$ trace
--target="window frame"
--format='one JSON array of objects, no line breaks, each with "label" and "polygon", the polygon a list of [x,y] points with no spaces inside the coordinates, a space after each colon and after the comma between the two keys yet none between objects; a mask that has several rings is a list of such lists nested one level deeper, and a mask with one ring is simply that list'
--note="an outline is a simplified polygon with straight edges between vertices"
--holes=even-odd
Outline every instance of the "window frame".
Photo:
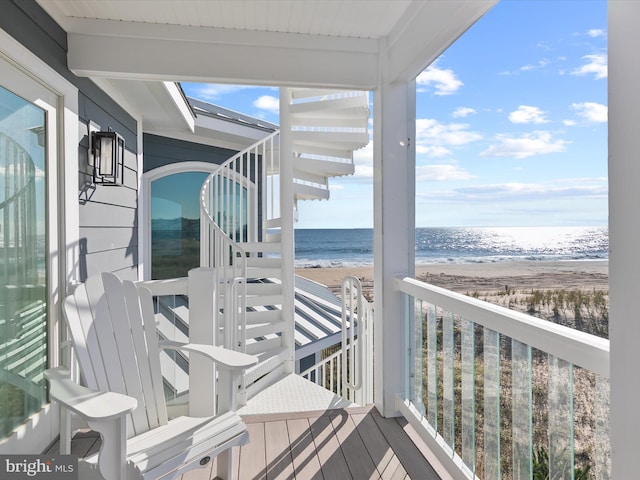
[{"label": "window frame", "polygon": [[[0,28],[0,84],[5,88],[24,98],[46,111],[47,132],[46,163],[46,227],[48,240],[46,254],[47,270],[48,332],[47,359],[49,367],[60,365],[63,357],[61,347],[65,335],[61,323],[61,303],[79,274],[79,205],[77,197],[78,175],[78,89],[42,60]],[[59,432],[59,416],[58,409],[47,403],[9,436],[0,440],[0,453],[38,453],[48,446]]]},{"label": "window frame", "polygon": [[[149,171],[143,174],[142,189],[141,200],[142,198],[142,207],[140,211],[141,218],[139,224],[143,226],[143,236],[141,245],[142,270],[142,280],[151,280],[151,182],[174,174],[196,172],[203,172],[209,175],[216,172],[222,165],[218,164],[198,161],[187,161],[185,162],[177,162],[162,166]],[[256,188],[256,183],[245,176],[240,177],[239,173],[233,180],[238,182],[240,185],[248,190]],[[252,206],[248,205],[247,219],[253,218],[250,212]]]}]

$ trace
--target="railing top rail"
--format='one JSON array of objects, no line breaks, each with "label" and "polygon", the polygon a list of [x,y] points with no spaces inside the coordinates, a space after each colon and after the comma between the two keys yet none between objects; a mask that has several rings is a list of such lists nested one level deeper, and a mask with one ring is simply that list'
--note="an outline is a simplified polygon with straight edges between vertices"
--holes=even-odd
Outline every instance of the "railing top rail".
[{"label": "railing top rail", "polygon": [[329,356],[321,360],[317,363],[311,367],[300,373],[299,375],[304,377],[304,376],[308,375],[324,365],[330,363],[344,353],[343,352],[342,348],[341,348]]},{"label": "railing top rail", "polygon": [[243,150],[237,153],[232,156],[227,160],[218,166],[216,170],[210,174],[210,177],[214,176],[221,170],[229,164],[235,160],[242,157],[242,156],[252,152],[256,147],[280,135],[280,131],[279,129],[257,141]]},{"label": "railing top rail", "polygon": [[[260,153],[257,149],[280,135],[280,130],[276,130],[243,150],[237,153],[221,164],[207,177],[202,186],[200,192],[200,211],[201,221],[204,220],[215,232],[232,245],[235,250],[244,258],[246,253],[239,243],[228,238],[227,234],[216,222],[213,217],[213,212],[209,211],[211,207],[208,200],[209,189],[211,188],[213,179],[219,175],[223,175],[226,169],[235,161],[242,158],[246,155],[253,153]],[[240,175],[234,172],[238,177],[237,181],[241,183],[245,181]]]},{"label": "railing top rail", "polygon": [[592,371],[609,379],[610,359],[610,349],[609,340],[505,308],[419,281],[411,277],[396,278],[395,286],[397,290],[461,316],[476,323],[576,365]]},{"label": "railing top rail", "polygon": [[188,295],[188,277],[178,277],[180,278],[175,278],[159,280],[149,280],[137,282],[136,283],[149,289],[153,295],[161,296],[162,295]]},{"label": "railing top rail", "polygon": [[241,151],[237,153],[221,164],[208,176],[200,190],[200,210],[204,213],[206,218],[212,223],[214,223],[211,213],[208,211],[205,200],[206,196],[206,192],[211,181],[216,176],[225,168],[234,161],[251,152],[257,148],[260,145],[267,142],[281,134],[279,129],[268,135]]}]

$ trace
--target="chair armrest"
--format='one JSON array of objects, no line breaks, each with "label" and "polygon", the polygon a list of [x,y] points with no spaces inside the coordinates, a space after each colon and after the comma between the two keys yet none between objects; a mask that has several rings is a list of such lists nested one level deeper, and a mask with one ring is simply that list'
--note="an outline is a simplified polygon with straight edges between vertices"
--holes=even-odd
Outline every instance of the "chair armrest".
[{"label": "chair armrest", "polygon": [[118,418],[134,410],[138,404],[135,398],[113,392],[105,392],[95,391],[80,385],[71,380],[68,369],[62,367],[45,370],[45,376],[50,384],[50,396],[66,408],[80,415],[90,421],[103,421]]},{"label": "chair armrest", "polygon": [[215,346],[189,343],[189,344],[165,340],[159,342],[160,348],[167,349],[182,350],[186,352],[190,352],[207,356],[218,364],[233,370],[242,370],[252,366],[258,363],[258,357]]}]

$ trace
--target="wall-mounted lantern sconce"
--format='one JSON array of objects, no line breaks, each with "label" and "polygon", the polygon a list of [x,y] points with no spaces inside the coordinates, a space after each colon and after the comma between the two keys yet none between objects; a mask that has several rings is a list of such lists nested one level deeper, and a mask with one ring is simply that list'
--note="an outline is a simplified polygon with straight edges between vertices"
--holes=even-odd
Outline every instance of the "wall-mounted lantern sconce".
[{"label": "wall-mounted lantern sconce", "polygon": [[93,171],[94,183],[108,185],[119,185],[123,184],[125,143],[123,137],[110,129],[107,131],[96,131],[91,133],[91,149],[93,157]]}]

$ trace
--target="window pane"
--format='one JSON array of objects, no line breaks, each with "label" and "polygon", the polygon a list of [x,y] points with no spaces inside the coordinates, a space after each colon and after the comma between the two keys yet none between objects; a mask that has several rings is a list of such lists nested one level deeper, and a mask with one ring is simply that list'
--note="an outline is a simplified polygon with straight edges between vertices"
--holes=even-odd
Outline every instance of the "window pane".
[{"label": "window pane", "polygon": [[[159,178],[151,183],[152,261],[152,279],[176,278],[186,276],[190,269],[198,267],[200,263],[200,209],[199,198],[200,190],[209,173],[205,172],[183,172]],[[247,201],[247,189],[229,179],[220,182],[219,196],[214,203],[214,218],[227,234],[236,241],[246,241],[248,212]]]},{"label": "window pane", "polygon": [[46,384],[43,376],[47,363],[47,318],[46,257],[45,160],[46,118],[43,110],[0,86],[0,438],[4,437],[31,415],[39,410],[46,401]]},{"label": "window pane", "polygon": [[200,244],[200,227],[199,198],[200,188],[209,174],[203,172],[183,172],[160,178],[151,183],[152,261],[152,279],[176,278],[186,276],[189,270],[199,266]]}]

